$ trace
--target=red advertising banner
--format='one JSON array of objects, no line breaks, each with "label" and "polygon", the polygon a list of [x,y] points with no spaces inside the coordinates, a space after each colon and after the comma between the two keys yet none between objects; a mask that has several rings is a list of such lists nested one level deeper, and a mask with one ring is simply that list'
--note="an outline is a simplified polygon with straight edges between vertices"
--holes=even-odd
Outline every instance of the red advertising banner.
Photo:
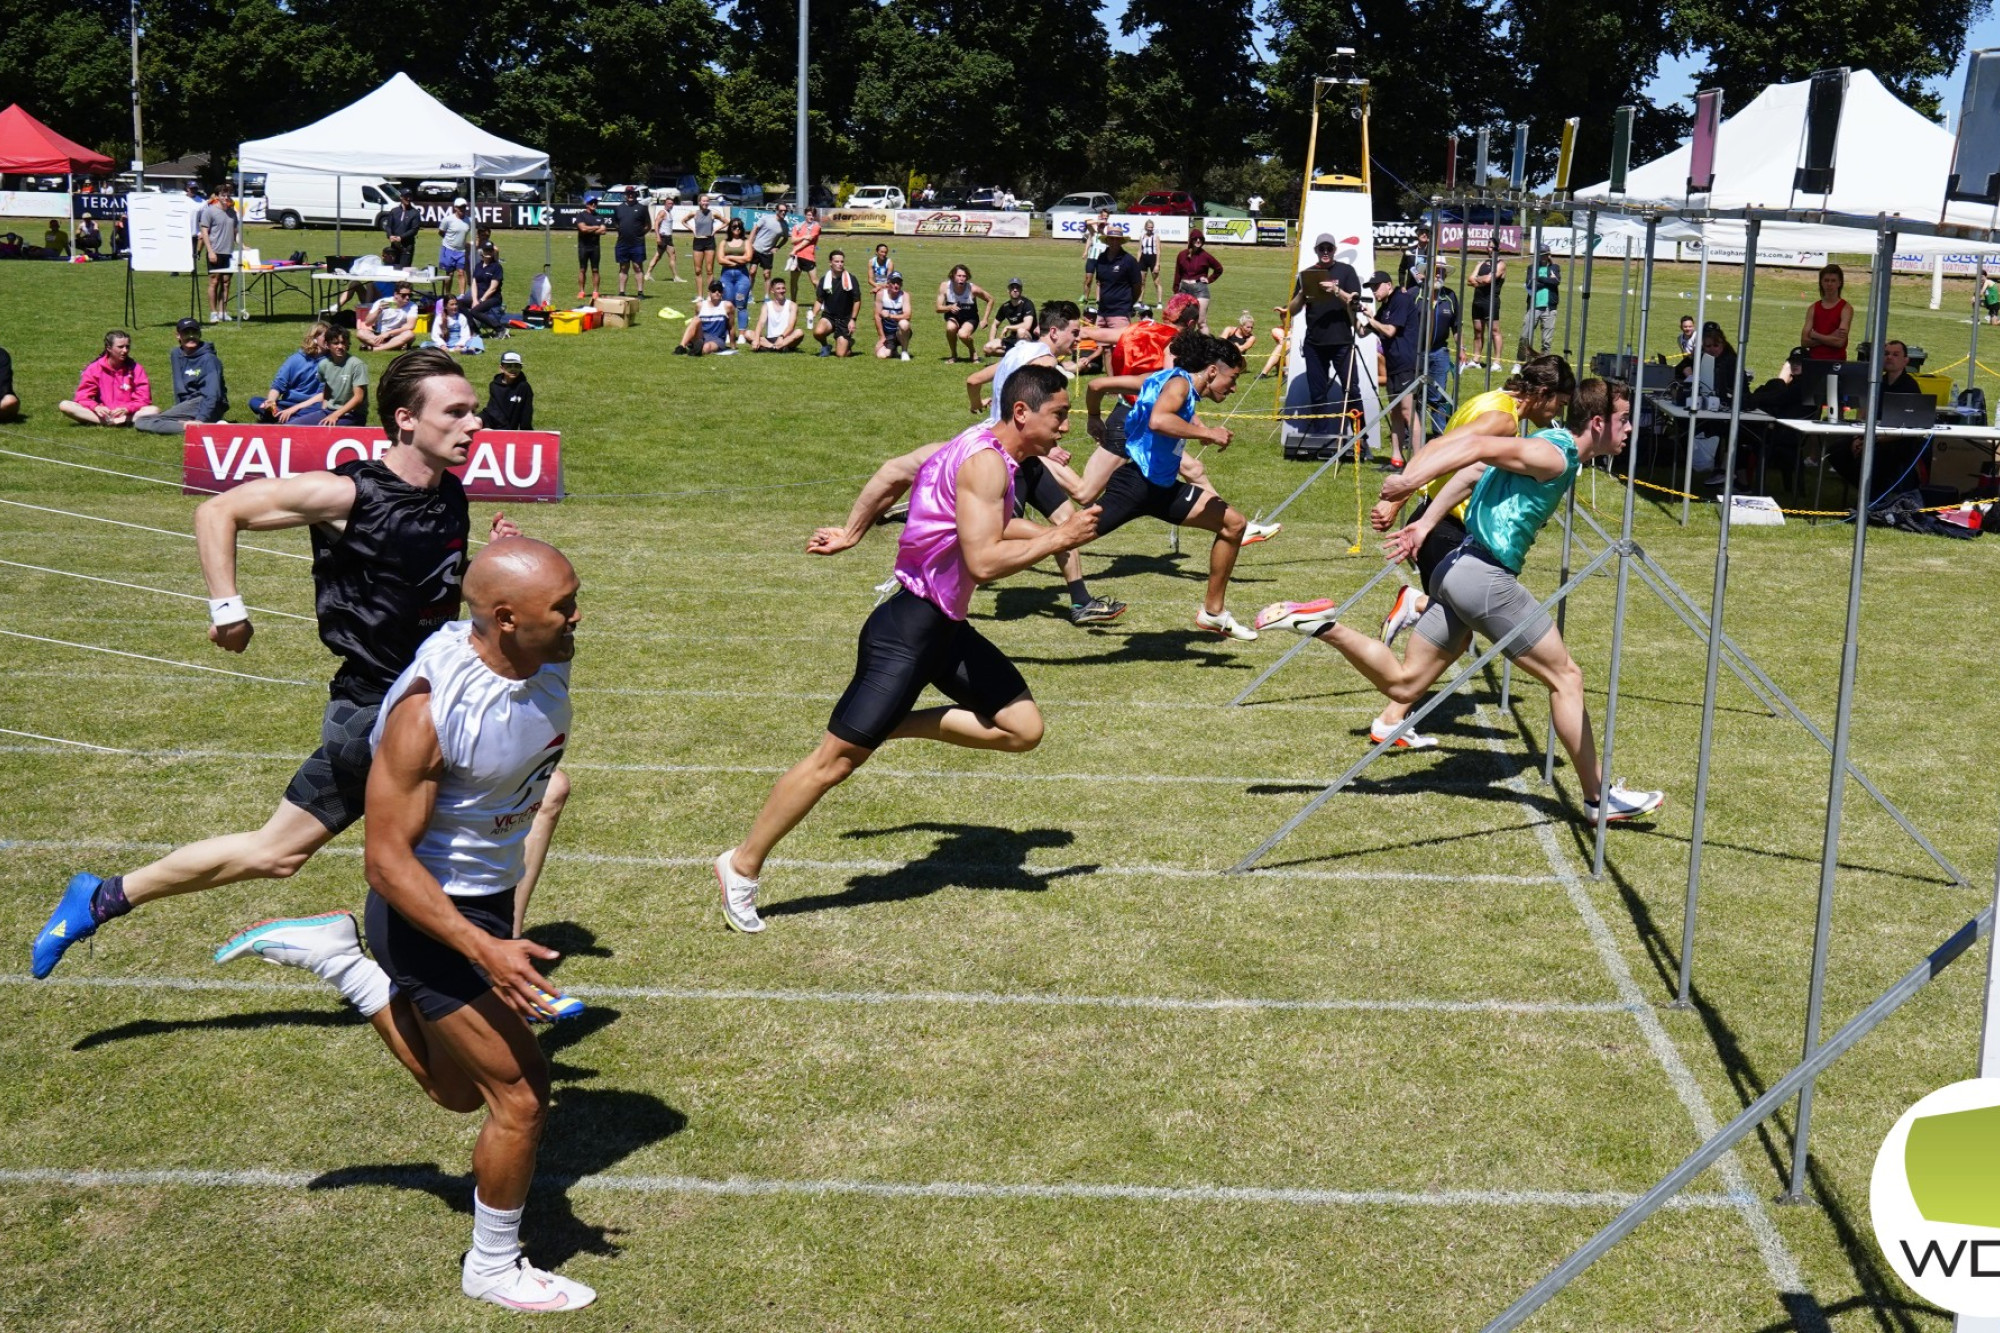
[{"label": "red advertising banner", "polygon": [[[215,423],[187,425],[184,429],[183,487],[186,494],[212,494],[251,481],[330,469],[350,461],[381,456],[390,445],[387,436],[378,428]],[[555,502],[563,498],[559,433],[540,431],[483,431],[476,432],[467,465],[453,469],[473,499]]]}]

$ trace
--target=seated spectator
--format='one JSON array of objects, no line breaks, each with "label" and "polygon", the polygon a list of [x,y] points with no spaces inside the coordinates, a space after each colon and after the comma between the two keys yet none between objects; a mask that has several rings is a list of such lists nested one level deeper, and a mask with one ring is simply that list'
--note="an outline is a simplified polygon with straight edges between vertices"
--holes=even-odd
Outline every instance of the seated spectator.
[{"label": "seated spectator", "polygon": [[1256,328],[1254,315],[1248,310],[1242,311],[1236,324],[1226,329],[1221,336],[1247,357],[1253,348],[1256,341]]},{"label": "seated spectator", "polygon": [[[903,286],[903,278],[900,272],[891,272],[886,289],[877,295],[876,316],[878,327],[878,343],[874,353],[878,359],[897,357],[906,362],[910,360],[909,346],[911,338],[910,299]],[[941,290],[948,284],[941,284]]]},{"label": "seated spectator", "polygon": [[5,348],[0,348],[0,421],[11,421],[19,418],[19,400],[14,391],[11,357]]},{"label": "seated spectator", "polygon": [[499,370],[489,386],[489,399],[478,412],[483,428],[495,430],[525,431],[534,429],[533,415],[534,409],[533,389],[526,377],[521,353],[510,350],[500,354]]},{"label": "seated spectator", "polygon": [[435,316],[429,345],[460,354],[476,354],[484,351],[484,342],[463,310],[459,296],[450,296],[443,301],[441,314]]},{"label": "seated spectator", "polygon": [[312,325],[302,338],[299,350],[286,358],[274,377],[268,393],[249,400],[249,407],[258,419],[266,422],[289,423],[305,405],[320,398],[322,386],[317,367],[326,353],[326,338],[332,326],[322,320]]},{"label": "seated spectator", "polygon": [[42,245],[44,257],[57,259],[66,258],[69,252],[67,239],[58,222],[52,219],[48,224]]},{"label": "seated spectator", "polygon": [[[1870,504],[1918,487],[1928,474],[1928,438],[1878,434],[1869,497]],[[1883,344],[1881,395],[1885,398],[1891,393],[1920,394],[1925,392],[1908,372],[1908,348],[1901,340],[1889,340]],[[1845,447],[1836,440],[1827,451],[1826,462],[1851,487],[1859,487],[1863,439],[1859,426]]]},{"label": "seated spectator", "polygon": [[472,301],[468,311],[469,319],[488,332],[506,336],[509,317],[503,306],[504,267],[498,258],[496,249],[490,242],[479,247],[477,262],[473,270]]},{"label": "seated spectator", "polygon": [[87,215],[77,223],[76,245],[77,251],[91,259],[99,259],[103,241],[102,235],[93,218]]},{"label": "seated spectator", "polygon": [[375,301],[357,323],[355,334],[363,349],[371,351],[392,351],[413,344],[420,311],[414,297],[412,284],[406,281],[395,283],[392,294]]},{"label": "seated spectator", "polygon": [[112,235],[112,254],[114,258],[128,256],[130,251],[129,232],[126,217],[121,214],[114,219]]},{"label": "seated spectator", "polygon": [[995,309],[993,319],[996,336],[988,340],[983,349],[984,355],[1003,355],[1021,340],[1033,340],[1037,337],[1036,320],[1036,309],[1033,303],[1025,298],[1022,280],[1017,278],[1008,282],[1008,298]]},{"label": "seated spectator", "polygon": [[201,321],[185,316],[175,325],[176,345],[171,356],[173,403],[136,424],[139,430],[165,435],[180,435],[185,424],[219,422],[227,415],[228,403],[222,365],[216,347],[204,340]]},{"label": "seated spectator", "polygon": [[[337,327],[330,330],[326,339],[327,355],[316,366],[322,387],[315,420],[329,425],[358,426],[367,424],[366,412],[369,378],[367,362],[350,355],[350,335],[346,329]],[[314,409],[310,405],[295,418],[295,424],[313,424],[307,419]]]},{"label": "seated spectator", "polygon": [[[1691,382],[1691,398],[1697,407],[1704,398],[1719,398],[1725,406],[1741,386],[1737,355],[1719,324],[1711,321],[1703,326],[1699,353],[1683,360],[1676,368],[1677,377]],[[1693,468],[1701,485],[1716,488],[1723,487],[1726,477],[1716,462],[1721,440],[1719,434],[1698,432],[1693,438]]]},{"label": "seated spectator", "polygon": [[769,282],[762,315],[753,328],[752,350],[759,352],[787,352],[797,350],[806,333],[798,327],[798,308],[796,302],[790,298],[787,281],[779,277]]},{"label": "seated spectator", "polygon": [[59,403],[59,410],[72,420],[84,425],[119,427],[128,426],[159,411],[152,404],[149,382],[143,367],[131,358],[131,337],[125,330],[112,329],[105,336],[102,355],[83,370],[75,398]]},{"label": "seated spectator", "polygon": [[706,298],[698,302],[695,315],[688,320],[682,336],[673,353],[679,355],[700,355],[723,354],[730,352],[731,331],[736,320],[735,305],[724,297],[724,285],[720,277],[709,280]]},{"label": "seated spectator", "polygon": [[23,238],[17,233],[9,231],[0,234],[0,258],[24,258],[27,247]]}]

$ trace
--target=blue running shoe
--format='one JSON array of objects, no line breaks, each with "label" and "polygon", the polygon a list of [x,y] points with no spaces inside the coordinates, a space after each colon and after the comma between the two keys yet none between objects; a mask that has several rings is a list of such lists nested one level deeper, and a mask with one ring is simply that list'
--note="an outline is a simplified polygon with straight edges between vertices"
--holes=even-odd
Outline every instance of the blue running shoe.
[{"label": "blue running shoe", "polygon": [[32,975],[37,979],[47,978],[71,945],[94,934],[98,925],[91,911],[92,898],[103,881],[90,873],[78,873],[69,880],[56,906],[32,946]]},{"label": "blue running shoe", "polygon": [[537,988],[538,996],[544,1006],[551,1011],[548,1017],[539,1021],[556,1021],[577,1017],[585,1011],[585,1005],[581,1000],[561,992],[554,992],[541,988]]}]

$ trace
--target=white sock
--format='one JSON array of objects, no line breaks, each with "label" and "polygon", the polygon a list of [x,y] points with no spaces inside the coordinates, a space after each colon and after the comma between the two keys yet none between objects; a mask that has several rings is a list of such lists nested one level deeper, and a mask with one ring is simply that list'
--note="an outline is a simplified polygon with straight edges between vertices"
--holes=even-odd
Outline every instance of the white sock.
[{"label": "white sock", "polygon": [[391,983],[385,971],[373,960],[360,952],[339,954],[318,962],[312,969],[317,976],[335,986],[344,998],[365,1018],[371,1017],[389,1003],[392,992]]},{"label": "white sock", "polygon": [[513,1267],[520,1255],[519,1233],[525,1206],[509,1210],[493,1209],[482,1201],[475,1188],[474,1203],[475,1218],[472,1247],[466,1259],[466,1267],[477,1276],[500,1276]]}]

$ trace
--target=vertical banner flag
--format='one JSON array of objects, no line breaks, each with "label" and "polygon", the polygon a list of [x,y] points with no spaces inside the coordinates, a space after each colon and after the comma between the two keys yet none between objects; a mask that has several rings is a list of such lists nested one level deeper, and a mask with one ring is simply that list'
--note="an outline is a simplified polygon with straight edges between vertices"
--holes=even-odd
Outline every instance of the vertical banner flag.
[{"label": "vertical banner flag", "polygon": [[1447,190],[1455,189],[1456,183],[1458,145],[1459,141],[1457,134],[1448,136],[1447,145],[1447,156],[1444,177],[1444,185]]},{"label": "vertical banner flag", "polygon": [[1554,188],[1560,197],[1568,197],[1571,170],[1573,165],[1575,140],[1579,124],[1579,117],[1571,117],[1564,121],[1560,142],[1559,155]]},{"label": "vertical banner flag", "polygon": [[1483,190],[1487,188],[1490,168],[1489,164],[1490,128],[1481,127],[1477,137],[1473,187]]},{"label": "vertical banner flag", "polygon": [[1946,199],[1992,205],[2000,204],[2000,49],[1989,48],[1971,53],[1962,105],[1959,114],[1953,161],[1947,185]]},{"label": "vertical banner flag", "polygon": [[1689,195],[1711,193],[1714,185],[1714,161],[1721,114],[1722,90],[1715,89],[1700,92],[1696,96],[1687,191]]},{"label": "vertical banner flag", "polygon": [[1794,191],[1822,195],[1830,194],[1834,185],[1835,153],[1849,70],[1843,67],[1817,72],[1811,75],[1805,121],[1805,139],[1802,164],[1795,173]]},{"label": "vertical banner flag", "polygon": [[1517,123],[1514,128],[1515,138],[1509,176],[1510,187],[1517,192],[1525,189],[1526,158],[1528,142],[1529,128],[1526,123]]},{"label": "vertical banner flag", "polygon": [[1618,107],[1614,114],[1612,148],[1609,181],[1609,193],[1620,195],[1625,194],[1631,147],[1635,109],[1632,105]]}]

